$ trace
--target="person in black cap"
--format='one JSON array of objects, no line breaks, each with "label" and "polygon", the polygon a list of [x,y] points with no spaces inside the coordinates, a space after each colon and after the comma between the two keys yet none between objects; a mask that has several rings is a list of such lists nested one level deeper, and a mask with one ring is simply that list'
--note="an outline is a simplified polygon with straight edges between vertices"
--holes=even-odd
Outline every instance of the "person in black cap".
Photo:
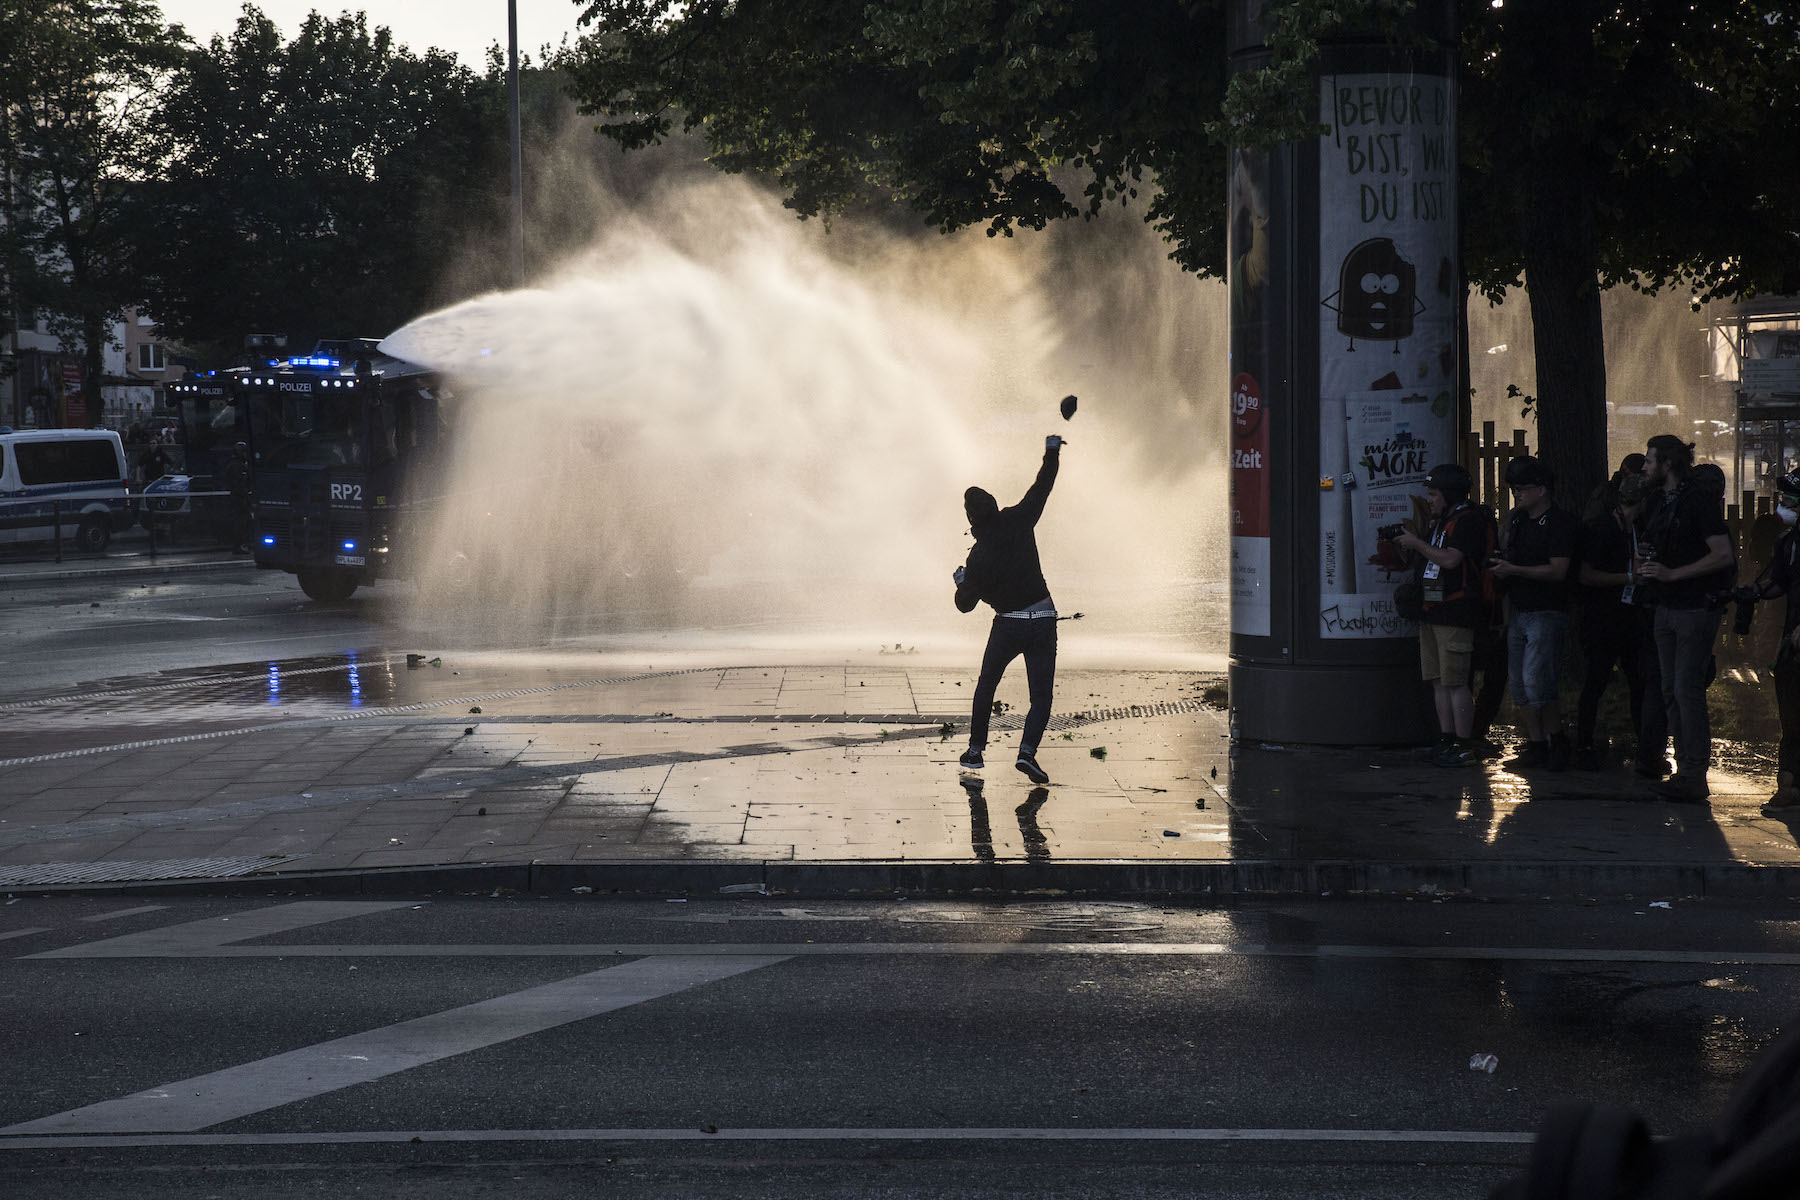
[{"label": "person in black cap", "polygon": [[956,607],[965,614],[986,601],[995,611],[974,695],[969,748],[958,759],[963,768],[982,769],[994,695],[1005,669],[1016,656],[1025,656],[1030,702],[1015,766],[1035,784],[1048,784],[1049,778],[1036,761],[1036,752],[1049,721],[1053,694],[1057,639],[1057,614],[1042,573],[1034,531],[1057,475],[1062,437],[1050,434],[1036,479],[1017,505],[1001,510],[992,494],[976,486],[965,490],[964,507],[975,542],[964,565],[954,571]]},{"label": "person in black cap", "polygon": [[1502,551],[1490,566],[1505,595],[1511,693],[1521,711],[1528,743],[1512,764],[1519,768],[1545,766],[1554,772],[1568,769],[1572,750],[1563,728],[1558,697],[1558,663],[1567,630],[1571,567],[1579,553],[1582,526],[1573,514],[1555,505],[1551,490],[1554,480],[1549,468],[1535,457],[1523,456],[1511,459],[1504,474],[1515,503],[1507,522]]},{"label": "person in black cap", "polygon": [[1637,574],[1653,586],[1655,633],[1669,731],[1674,741],[1676,776],[1651,786],[1655,796],[1680,802],[1703,803],[1711,795],[1707,779],[1711,753],[1710,721],[1705,693],[1722,612],[1708,603],[1709,596],[1735,583],[1735,551],[1722,513],[1721,496],[1695,481],[1694,446],[1670,434],[1649,439],[1646,477],[1662,494],[1640,549]]},{"label": "person in black cap", "polygon": [[1492,548],[1491,521],[1485,510],[1469,502],[1472,478],[1459,464],[1448,463],[1435,466],[1425,478],[1426,498],[1433,519],[1424,537],[1403,530],[1393,542],[1418,559],[1424,610],[1419,629],[1422,679],[1432,684],[1440,735],[1438,746],[1427,754],[1427,761],[1448,768],[1472,766],[1479,762],[1473,731],[1474,717],[1470,675],[1476,632],[1487,616],[1481,581],[1483,561]]},{"label": "person in black cap", "polygon": [[1800,514],[1800,470],[1781,475],[1776,484],[1776,515],[1786,528],[1758,579],[1747,590],[1757,601],[1783,597],[1786,602],[1781,642],[1772,667],[1781,731],[1777,763],[1777,788],[1762,809],[1764,816],[1800,817],[1800,532],[1795,528]]}]

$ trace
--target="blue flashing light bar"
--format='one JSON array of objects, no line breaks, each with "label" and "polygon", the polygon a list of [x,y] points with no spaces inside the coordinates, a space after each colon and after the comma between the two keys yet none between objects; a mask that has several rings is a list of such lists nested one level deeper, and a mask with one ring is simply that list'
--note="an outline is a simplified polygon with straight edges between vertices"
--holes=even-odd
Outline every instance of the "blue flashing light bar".
[{"label": "blue flashing light bar", "polygon": [[266,546],[272,546],[276,544],[276,538],[271,535],[265,535],[262,539],[262,543]]},{"label": "blue flashing light bar", "polygon": [[344,551],[354,551],[356,548],[356,543],[348,540],[342,543]]},{"label": "blue flashing light bar", "polygon": [[336,368],[340,365],[338,360],[322,356],[303,356],[291,358],[289,362],[291,367]]}]

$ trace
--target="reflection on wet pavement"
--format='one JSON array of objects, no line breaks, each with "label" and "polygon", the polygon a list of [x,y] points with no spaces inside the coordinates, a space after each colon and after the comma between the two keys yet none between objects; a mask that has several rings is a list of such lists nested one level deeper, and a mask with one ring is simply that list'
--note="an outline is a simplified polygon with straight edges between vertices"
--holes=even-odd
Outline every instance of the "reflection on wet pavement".
[{"label": "reflection on wet pavement", "polygon": [[[1767,776],[1721,768],[1712,805],[1686,807],[1642,799],[1638,782],[1623,770],[1520,775],[1498,765],[1457,773],[1415,763],[1404,751],[1233,746],[1222,713],[1197,699],[1215,677],[1182,672],[1067,670],[1059,680],[1059,714],[1039,751],[1053,784],[1033,789],[1010,769],[1010,750],[998,744],[986,775],[958,778],[959,728],[973,681],[956,669],[926,665],[687,667],[588,656],[500,655],[409,668],[403,653],[284,660],[110,682],[68,695],[0,707],[0,863],[300,853],[309,869],[457,861],[670,858],[1044,862],[1080,859],[1469,862],[1800,862],[1792,827],[1757,815]],[[1017,734],[1023,679],[1004,684],[997,737]],[[1767,770],[1767,747],[1734,742],[1731,760]]]}]

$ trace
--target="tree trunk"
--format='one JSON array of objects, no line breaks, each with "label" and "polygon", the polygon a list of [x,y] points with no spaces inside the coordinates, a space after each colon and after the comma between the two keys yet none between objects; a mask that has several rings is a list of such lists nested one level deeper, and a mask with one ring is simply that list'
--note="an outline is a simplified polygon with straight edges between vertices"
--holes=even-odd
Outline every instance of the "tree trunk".
[{"label": "tree trunk", "polygon": [[[1605,360],[1591,189],[1569,188],[1584,194],[1564,197],[1574,208],[1564,207],[1555,194],[1562,189],[1546,187],[1533,190],[1533,211],[1527,215],[1525,245],[1526,283],[1532,316],[1537,388],[1537,453],[1555,473],[1557,502],[1579,513],[1589,492],[1608,475]],[[1585,219],[1570,219],[1585,207]]]},{"label": "tree trunk", "polygon": [[84,365],[83,395],[86,407],[86,423],[91,429],[104,425],[104,403],[101,391],[101,379],[104,363],[104,352],[107,338],[105,324],[99,315],[91,312],[83,315]]},{"label": "tree trunk", "polygon": [[1529,149],[1520,183],[1520,233],[1536,354],[1538,454],[1555,471],[1557,502],[1579,513],[1587,495],[1608,473],[1605,354],[1598,276],[1599,257],[1594,180],[1599,167],[1583,93],[1594,75],[1593,28],[1599,16],[1594,0],[1513,0],[1506,7],[1509,92],[1518,96]]}]

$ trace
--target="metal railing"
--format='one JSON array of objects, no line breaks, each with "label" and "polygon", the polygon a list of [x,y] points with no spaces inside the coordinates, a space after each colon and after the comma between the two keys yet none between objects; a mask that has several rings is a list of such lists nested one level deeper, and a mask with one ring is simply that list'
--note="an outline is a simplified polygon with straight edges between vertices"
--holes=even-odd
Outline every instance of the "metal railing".
[{"label": "metal railing", "polygon": [[[16,497],[0,498],[0,509],[28,506],[39,508],[49,504],[48,520],[52,528],[51,542],[56,564],[64,563],[64,524],[69,523],[79,524],[81,513],[89,504],[105,504],[109,520],[118,512],[114,505],[124,504],[132,516],[141,518],[149,538],[149,557],[154,562],[160,554],[156,517],[159,512],[172,519],[193,515],[180,512],[180,508],[195,499],[229,498],[233,495],[228,489],[180,492],[131,492],[124,497],[86,498],[66,502],[79,507],[65,518],[65,501],[61,498]],[[156,508],[158,502],[166,502],[171,508]]]}]

